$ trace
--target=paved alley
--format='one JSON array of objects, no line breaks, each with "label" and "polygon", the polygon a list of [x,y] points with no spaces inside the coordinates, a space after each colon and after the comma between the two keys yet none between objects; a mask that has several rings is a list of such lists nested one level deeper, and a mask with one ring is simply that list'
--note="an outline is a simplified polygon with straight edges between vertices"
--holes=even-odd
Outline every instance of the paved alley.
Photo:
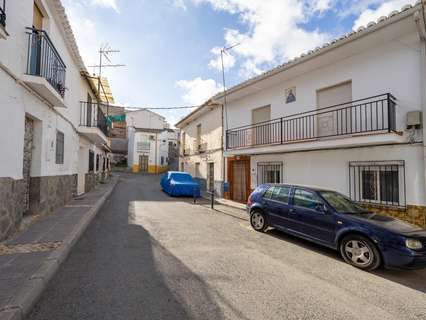
[{"label": "paved alley", "polygon": [[344,263],[336,252],[275,231],[262,234],[252,231],[247,221],[211,210],[206,206],[194,205],[191,200],[170,198],[160,190],[158,176],[122,174],[114,192],[105,204],[53,279],[28,318],[32,320],[51,319],[115,319],[353,319],[426,319],[426,271],[396,271],[380,270],[374,273],[363,272]]}]

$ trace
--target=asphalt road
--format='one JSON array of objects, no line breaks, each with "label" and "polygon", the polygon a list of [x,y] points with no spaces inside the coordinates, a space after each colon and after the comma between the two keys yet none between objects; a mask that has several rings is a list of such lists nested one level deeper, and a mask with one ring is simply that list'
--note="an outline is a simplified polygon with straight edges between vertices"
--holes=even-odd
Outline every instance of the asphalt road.
[{"label": "asphalt road", "polygon": [[261,234],[251,230],[247,222],[184,200],[169,198],[159,188],[159,177],[123,174],[112,196],[99,213],[50,284],[28,319],[103,319],[216,319],[419,319],[426,320],[426,271],[391,271],[383,270],[373,273],[363,272],[345,264],[335,252],[275,231]]}]

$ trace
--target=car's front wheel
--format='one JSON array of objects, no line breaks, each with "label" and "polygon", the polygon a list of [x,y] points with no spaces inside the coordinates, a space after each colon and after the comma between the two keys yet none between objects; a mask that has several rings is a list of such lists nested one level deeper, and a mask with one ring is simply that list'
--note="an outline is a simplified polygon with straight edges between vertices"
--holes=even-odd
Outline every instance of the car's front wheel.
[{"label": "car's front wheel", "polygon": [[365,270],[371,271],[376,269],[380,266],[381,262],[381,257],[379,252],[377,248],[372,241],[367,238],[360,235],[349,235],[344,238],[341,242],[340,247],[340,252],[344,260],[348,263],[358,268]]},{"label": "car's front wheel", "polygon": [[251,213],[250,217],[250,221],[252,228],[256,231],[260,232],[264,232],[267,228],[268,227],[266,218],[264,214],[264,213],[259,210],[253,210]]}]

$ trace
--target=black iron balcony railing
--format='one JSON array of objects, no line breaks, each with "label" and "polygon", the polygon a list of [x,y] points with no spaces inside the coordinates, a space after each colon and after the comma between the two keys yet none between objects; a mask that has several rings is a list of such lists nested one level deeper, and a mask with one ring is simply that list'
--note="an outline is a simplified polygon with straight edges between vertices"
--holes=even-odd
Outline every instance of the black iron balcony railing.
[{"label": "black iron balcony railing", "polygon": [[44,77],[63,98],[65,94],[65,84],[66,66],[48,35],[45,31],[32,28],[27,28],[28,40],[27,72],[30,75]]},{"label": "black iron balcony railing", "polygon": [[103,111],[101,106],[106,108],[109,106],[96,103],[89,102],[85,102],[81,101],[80,103],[81,107],[80,118],[80,126],[89,127],[96,127],[100,129],[106,136],[109,136],[109,128],[106,117]]},{"label": "black iron balcony railing", "polygon": [[0,0],[0,25],[4,27],[6,26],[6,13],[5,8],[6,0]]},{"label": "black iron balcony railing", "polygon": [[386,132],[396,131],[396,99],[389,93],[385,94],[309,111],[296,114],[268,121],[227,130],[226,135],[226,145],[227,149],[245,148],[268,145],[283,144],[293,142],[307,141],[320,138],[359,134],[363,133]]}]

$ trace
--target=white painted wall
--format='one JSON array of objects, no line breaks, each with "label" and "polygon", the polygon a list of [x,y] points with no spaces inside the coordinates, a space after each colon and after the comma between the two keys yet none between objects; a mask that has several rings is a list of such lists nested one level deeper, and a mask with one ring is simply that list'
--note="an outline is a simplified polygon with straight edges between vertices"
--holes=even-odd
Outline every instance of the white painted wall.
[{"label": "white painted wall", "polygon": [[414,145],[404,145],[392,146],[370,147],[336,150],[329,150],[298,152],[285,154],[265,155],[251,156],[251,188],[257,187],[257,162],[283,162],[283,177],[284,183],[296,184],[313,185],[333,189],[348,195],[349,193],[349,162],[356,161],[386,161],[405,160],[406,182],[406,188],[407,204],[414,205],[426,205],[425,188],[425,183],[423,175],[423,167],[424,163],[422,146],[419,144]]},{"label": "white painted wall", "polygon": [[[44,28],[48,33],[53,43],[67,67],[66,76],[65,108],[52,108],[20,85],[19,81],[26,71],[27,64],[28,40],[25,28],[32,25],[33,13],[33,1],[29,0],[7,1],[7,22],[6,29],[9,34],[8,38],[0,41],[0,85],[0,104],[3,108],[3,115],[0,119],[0,146],[3,151],[0,163],[0,177],[22,178],[22,165],[25,115],[34,119],[36,127],[35,134],[35,143],[31,176],[61,175],[74,174],[79,171],[79,136],[76,130],[79,124],[80,114],[80,101],[86,99],[89,86],[80,74],[80,68],[69,47],[59,26],[60,20],[50,0],[41,0],[40,2],[47,14],[46,24]],[[65,136],[65,147],[64,164],[55,164],[55,156],[56,129],[62,131]]]},{"label": "white painted wall", "polygon": [[136,128],[164,129],[169,127],[164,117],[157,114],[148,110],[141,110],[137,111],[126,111],[126,122],[127,126],[132,126]]},{"label": "white painted wall", "polygon": [[[181,133],[181,148],[179,169],[184,163],[184,170],[195,177],[195,163],[200,163],[200,170],[201,178],[207,179],[207,163],[213,162],[215,170],[214,174],[216,181],[223,181],[223,154],[221,149],[222,143],[222,108],[218,106],[213,107],[207,112],[194,119],[191,119],[180,125]],[[197,125],[201,123],[201,143],[207,143],[207,152],[201,155],[195,153],[195,148],[197,136]],[[189,150],[189,156],[183,156],[183,150]],[[183,136],[185,133],[185,146],[183,143]]]},{"label": "white painted wall", "polygon": [[[168,165],[167,159],[169,158],[168,147],[169,141],[176,142],[176,134],[172,134],[167,131],[163,131],[159,133],[145,132],[135,132],[131,126],[128,131],[128,138],[129,143],[128,152],[128,166],[131,167],[139,164],[139,155],[148,155],[149,165],[164,166]],[[149,150],[139,151],[137,147],[138,142],[149,142]],[[161,157],[163,157],[163,164],[161,164]]]},{"label": "white painted wall", "polygon": [[[265,84],[267,88],[260,90],[254,89],[260,85],[253,86],[253,93],[237,100],[232,101],[232,95],[229,96],[228,111],[228,121],[230,129],[244,125],[251,124],[251,110],[267,105],[271,105],[271,115],[272,119],[316,109],[316,90],[335,85],[347,81],[352,80],[352,94],[353,100],[361,99],[389,92],[397,98],[397,126],[398,130],[404,130],[406,111],[422,110],[421,99],[421,77],[420,68],[421,64],[420,45],[414,26],[410,32],[377,46],[372,40],[369,49],[340,60],[331,60],[328,64],[318,63],[316,67],[311,67],[309,71],[269,87]],[[297,101],[289,104],[285,104],[285,88],[296,87]]]}]

